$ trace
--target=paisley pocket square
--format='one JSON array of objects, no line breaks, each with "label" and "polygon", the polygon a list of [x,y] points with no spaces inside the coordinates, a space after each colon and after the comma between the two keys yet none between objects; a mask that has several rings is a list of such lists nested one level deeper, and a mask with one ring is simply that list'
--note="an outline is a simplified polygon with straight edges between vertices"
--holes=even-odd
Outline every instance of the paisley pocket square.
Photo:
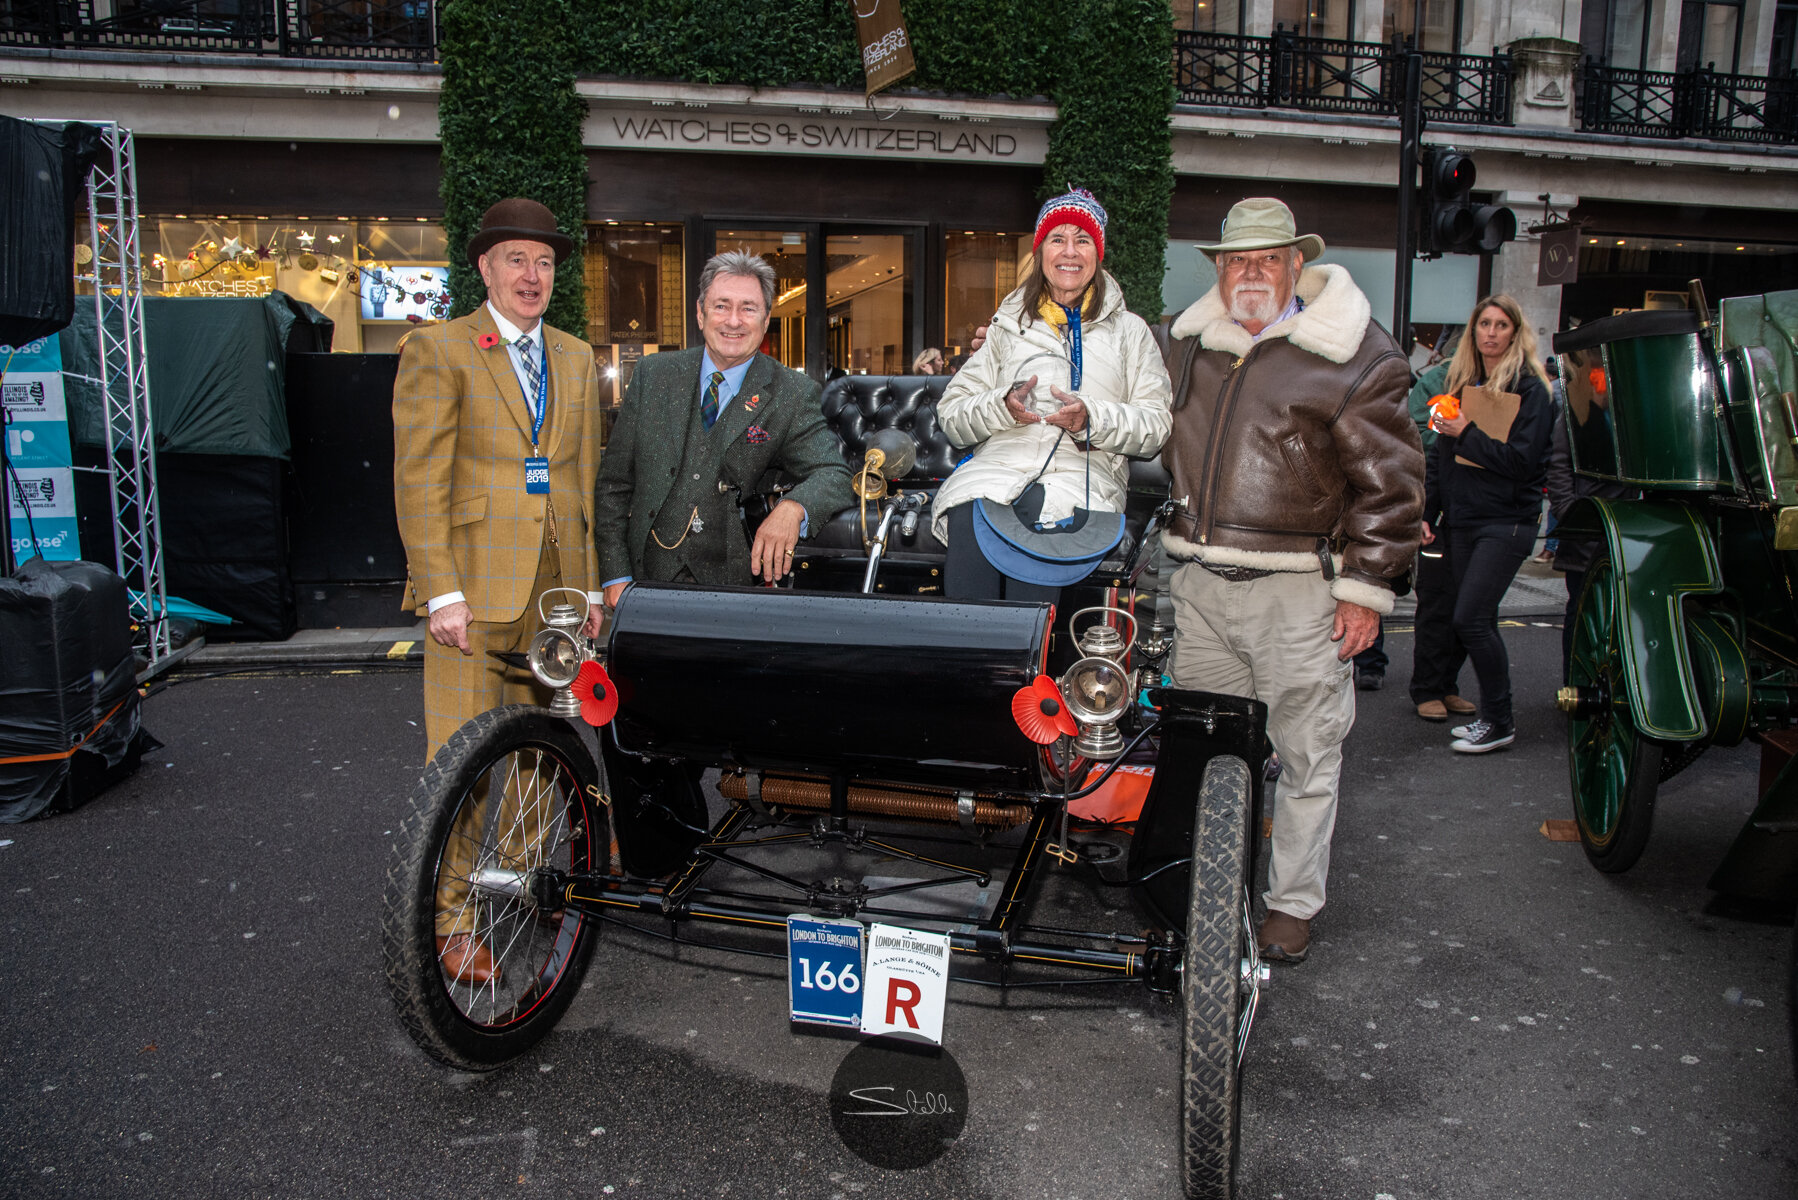
[{"label": "paisley pocket square", "polygon": [[763,444],[771,440],[771,434],[764,428],[759,425],[752,425],[747,428],[745,435],[747,441],[753,444]]}]

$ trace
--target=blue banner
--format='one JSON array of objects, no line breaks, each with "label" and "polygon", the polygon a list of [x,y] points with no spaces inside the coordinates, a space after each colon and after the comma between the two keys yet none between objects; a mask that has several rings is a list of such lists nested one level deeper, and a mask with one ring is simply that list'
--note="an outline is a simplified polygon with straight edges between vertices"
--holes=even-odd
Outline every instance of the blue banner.
[{"label": "blue banner", "polygon": [[59,338],[50,336],[17,348],[0,346],[0,405],[4,412],[5,457],[9,468],[5,481],[13,553],[18,562],[40,554],[45,559],[71,561],[81,558],[77,530],[71,448],[68,433]]}]

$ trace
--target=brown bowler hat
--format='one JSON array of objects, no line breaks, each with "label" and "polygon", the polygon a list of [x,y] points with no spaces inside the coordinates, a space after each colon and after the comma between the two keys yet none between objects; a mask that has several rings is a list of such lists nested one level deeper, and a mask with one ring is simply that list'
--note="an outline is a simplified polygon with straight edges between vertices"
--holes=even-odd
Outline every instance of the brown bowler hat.
[{"label": "brown bowler hat", "polygon": [[479,257],[500,242],[515,240],[533,241],[551,246],[558,266],[573,252],[574,246],[572,239],[558,231],[554,214],[544,204],[525,198],[510,198],[494,204],[483,214],[481,230],[468,242],[467,255],[469,263],[478,267]]}]

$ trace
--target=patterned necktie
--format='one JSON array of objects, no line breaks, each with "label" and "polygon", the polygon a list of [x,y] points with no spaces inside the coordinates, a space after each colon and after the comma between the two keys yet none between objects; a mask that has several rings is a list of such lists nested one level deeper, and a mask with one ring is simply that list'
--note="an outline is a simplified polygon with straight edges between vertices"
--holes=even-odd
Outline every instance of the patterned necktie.
[{"label": "patterned necktie", "polygon": [[536,354],[536,342],[528,335],[524,335],[516,343],[519,355],[524,368],[527,384],[525,392],[527,407],[533,410],[532,415],[537,416],[534,410],[542,383],[540,366]]},{"label": "patterned necktie", "polygon": [[715,371],[709,377],[708,386],[702,399],[702,417],[706,430],[711,429],[717,420],[721,408],[719,390],[725,377],[723,373]]}]

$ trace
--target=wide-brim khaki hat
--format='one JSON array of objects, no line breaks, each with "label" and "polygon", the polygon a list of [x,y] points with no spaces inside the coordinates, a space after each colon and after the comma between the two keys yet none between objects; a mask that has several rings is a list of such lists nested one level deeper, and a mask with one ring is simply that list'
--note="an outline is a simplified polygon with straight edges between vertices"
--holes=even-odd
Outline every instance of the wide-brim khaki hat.
[{"label": "wide-brim khaki hat", "polygon": [[1324,252],[1325,242],[1316,234],[1299,235],[1296,231],[1296,220],[1287,205],[1275,198],[1250,198],[1240,202],[1231,208],[1223,223],[1221,240],[1218,244],[1198,247],[1201,252],[1213,259],[1223,252],[1260,250],[1296,245],[1306,262],[1313,262]]}]

